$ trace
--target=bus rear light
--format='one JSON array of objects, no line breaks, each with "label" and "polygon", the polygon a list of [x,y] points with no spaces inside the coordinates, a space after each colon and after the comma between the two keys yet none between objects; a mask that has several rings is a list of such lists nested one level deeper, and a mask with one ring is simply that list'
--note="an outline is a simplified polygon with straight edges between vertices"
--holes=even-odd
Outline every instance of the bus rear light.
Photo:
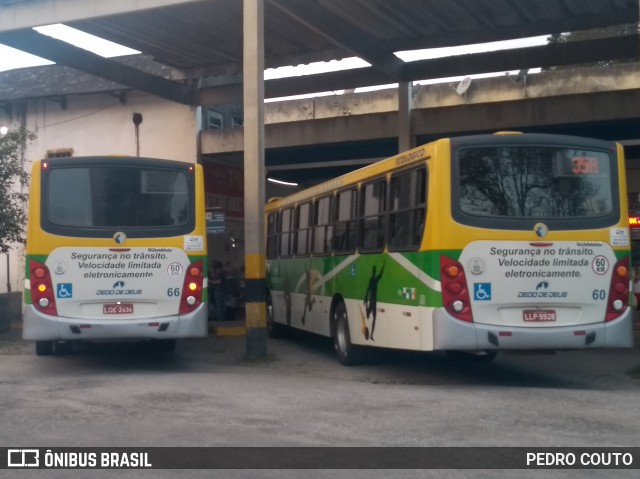
[{"label": "bus rear light", "polygon": [[627,257],[618,261],[614,266],[609,291],[605,321],[610,321],[619,317],[626,309],[628,305],[629,295],[629,258]]},{"label": "bus rear light", "polygon": [[471,312],[469,292],[467,288],[466,277],[462,265],[457,261],[445,256],[441,256],[441,280],[443,304],[447,312],[457,319],[469,322],[473,322],[472,312]]},{"label": "bus rear light", "polygon": [[448,277],[452,278],[456,278],[460,275],[460,271],[457,265],[450,265],[443,269],[445,273]]},{"label": "bus rear light", "polygon": [[202,302],[203,288],[203,260],[199,260],[191,265],[187,270],[184,280],[182,293],[180,303],[179,314],[186,314],[191,312],[197,308]]},{"label": "bus rear light", "polygon": [[57,316],[57,310],[55,300],[54,291],[49,270],[44,264],[34,260],[30,260],[29,266],[30,274],[30,281],[32,301],[33,306],[39,311],[48,315]]}]

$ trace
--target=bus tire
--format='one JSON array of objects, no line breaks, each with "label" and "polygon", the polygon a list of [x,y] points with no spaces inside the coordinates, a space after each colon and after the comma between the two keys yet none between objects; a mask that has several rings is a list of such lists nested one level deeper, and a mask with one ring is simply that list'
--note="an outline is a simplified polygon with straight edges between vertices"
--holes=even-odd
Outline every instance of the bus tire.
[{"label": "bus tire", "polygon": [[54,341],[48,340],[50,341],[36,341],[36,354],[39,356],[49,356],[53,355],[54,351]]},{"label": "bus tire", "polygon": [[358,365],[364,362],[366,355],[366,350],[363,346],[358,346],[351,344],[348,317],[345,304],[341,301],[335,307],[333,315],[334,331],[333,338],[335,351],[339,362],[344,365]]},{"label": "bus tire", "polygon": [[285,325],[275,322],[274,317],[273,306],[271,296],[268,292],[267,294],[266,301],[267,325],[267,329],[269,337],[275,339],[281,338],[285,337],[287,328]]}]

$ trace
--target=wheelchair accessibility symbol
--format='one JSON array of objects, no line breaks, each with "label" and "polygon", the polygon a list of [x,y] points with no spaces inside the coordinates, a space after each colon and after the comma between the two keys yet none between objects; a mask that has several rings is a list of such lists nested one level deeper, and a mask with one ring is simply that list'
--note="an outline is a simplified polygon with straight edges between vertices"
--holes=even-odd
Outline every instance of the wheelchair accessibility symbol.
[{"label": "wheelchair accessibility symbol", "polygon": [[474,283],[473,292],[474,290],[474,300],[479,301],[487,301],[491,300],[491,283]]},{"label": "wheelchair accessibility symbol", "polygon": [[70,283],[59,283],[56,288],[56,297],[59,298],[72,298],[73,293],[72,292],[72,284]]}]

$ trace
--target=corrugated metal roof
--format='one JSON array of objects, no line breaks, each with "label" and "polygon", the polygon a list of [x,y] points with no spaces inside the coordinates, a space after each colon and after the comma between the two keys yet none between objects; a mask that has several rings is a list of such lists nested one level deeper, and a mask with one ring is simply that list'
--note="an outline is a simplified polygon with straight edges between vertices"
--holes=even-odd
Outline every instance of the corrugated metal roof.
[{"label": "corrugated metal roof", "polygon": [[[616,43],[584,44],[581,49],[548,49],[543,52],[514,52],[482,57],[470,55],[447,62],[429,61],[405,63],[392,54],[397,51],[470,44],[589,29],[638,22],[639,0],[265,0],[265,64],[267,68],[360,56],[373,66],[369,69],[294,79],[276,80],[266,86],[267,93],[276,96],[430,78],[429,74],[448,76],[485,72],[487,68],[514,69],[634,57],[639,57],[637,37],[625,37]],[[243,21],[241,0],[201,0],[167,7],[139,10],[132,4],[132,12],[68,22],[70,26],[140,51],[148,57],[174,70],[170,76],[173,81],[240,74],[242,70]],[[0,41],[112,82],[148,92],[176,101],[192,104],[209,101],[196,85],[211,85],[207,83],[168,81],[167,69],[152,76],[87,54],[29,30],[1,32]],[[232,86],[237,96],[237,79],[231,79]],[[0,7],[19,0],[2,0]],[[233,95],[219,89],[222,95]]]},{"label": "corrugated metal roof", "polygon": [[[370,47],[382,52],[460,45],[556,33],[623,23],[632,23],[638,21],[638,0],[340,0],[265,0],[265,60],[266,68],[351,57],[355,53],[335,39],[336,32],[355,44],[363,38],[371,42]],[[241,72],[242,60],[242,2],[238,0],[211,0],[201,2],[72,23],[74,27],[152,55],[160,62],[182,69],[208,69],[210,75]],[[294,18],[296,8],[307,12],[313,18]],[[337,24],[341,29],[334,33]]]}]

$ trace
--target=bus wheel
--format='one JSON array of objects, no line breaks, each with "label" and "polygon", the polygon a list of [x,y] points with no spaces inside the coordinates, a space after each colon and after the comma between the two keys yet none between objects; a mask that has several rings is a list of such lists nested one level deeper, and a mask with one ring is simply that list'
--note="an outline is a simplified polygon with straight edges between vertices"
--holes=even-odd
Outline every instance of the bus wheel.
[{"label": "bus wheel", "polygon": [[36,341],[36,354],[39,356],[49,356],[53,354],[54,350],[54,341]]},{"label": "bus wheel", "polygon": [[451,350],[446,352],[449,357],[453,359],[458,360],[470,362],[483,363],[487,363],[493,361],[499,352],[492,350],[478,351],[474,352],[460,351]]},{"label": "bus wheel", "polygon": [[267,293],[266,303],[267,323],[267,329],[269,337],[274,339],[283,338],[286,333],[286,326],[279,323],[275,322],[272,302],[271,295]]},{"label": "bus wheel", "polygon": [[363,363],[365,358],[366,352],[365,348],[360,346],[356,346],[351,343],[350,336],[348,318],[346,308],[343,302],[339,302],[335,308],[333,320],[335,327],[333,336],[334,346],[337,356],[339,362],[344,365],[355,365]]}]

